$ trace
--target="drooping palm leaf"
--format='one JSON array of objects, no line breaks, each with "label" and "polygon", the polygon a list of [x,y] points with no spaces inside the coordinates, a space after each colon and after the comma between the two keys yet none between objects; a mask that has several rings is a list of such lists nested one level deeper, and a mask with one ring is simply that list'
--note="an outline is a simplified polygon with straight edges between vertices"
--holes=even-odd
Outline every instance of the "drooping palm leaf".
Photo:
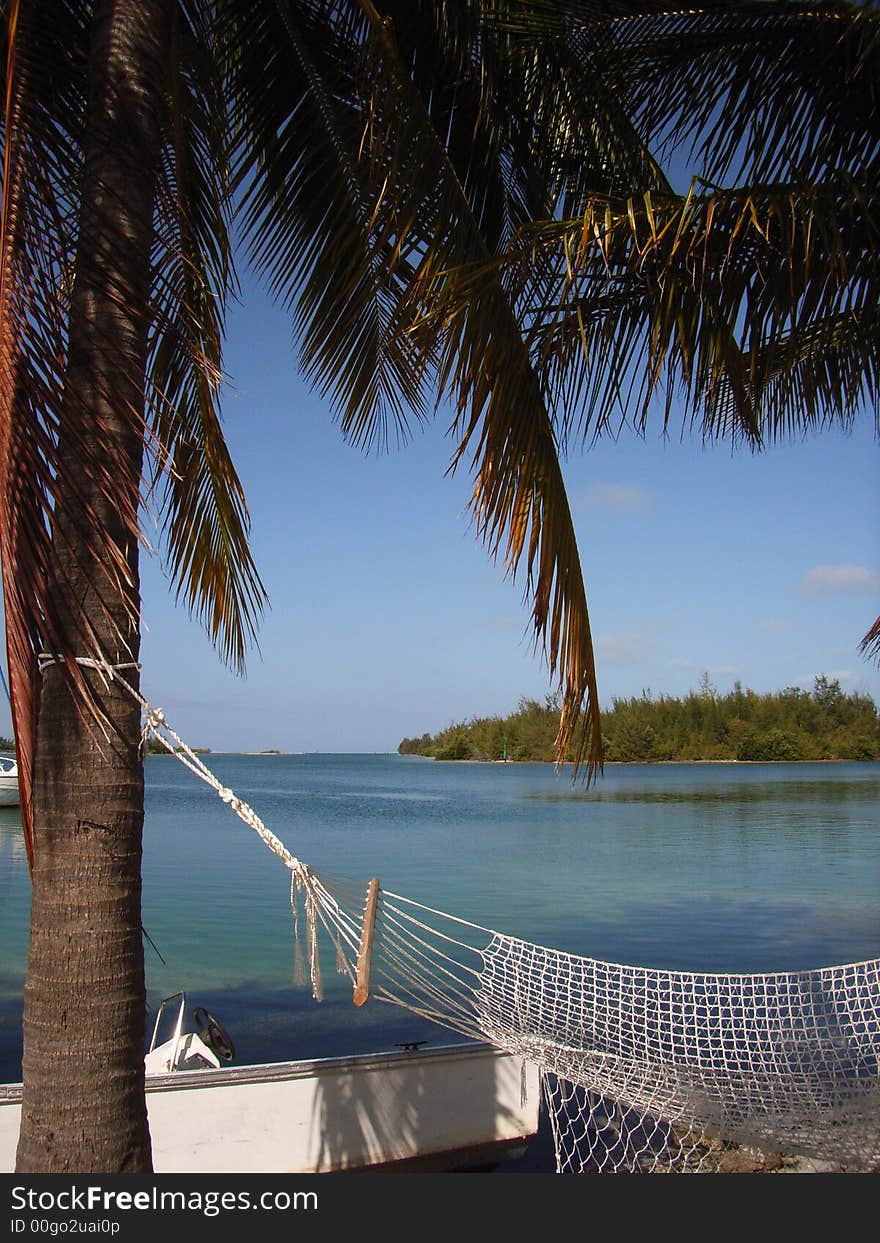
[{"label": "drooping palm leaf", "polygon": [[79,162],[85,32],[77,5],[58,4],[52,23],[43,23],[15,0],[8,4],[8,36],[4,68],[3,199],[0,229],[0,535],[9,677],[13,722],[19,758],[22,819],[29,862],[33,857],[30,799],[37,704],[37,654],[53,637],[54,608],[46,573],[55,469],[54,452],[61,413],[66,332],[64,310],[73,253],[72,195],[55,190],[76,185]]},{"label": "drooping palm leaf", "polygon": [[579,221],[549,223],[536,234],[536,244],[556,246],[557,289],[546,288],[545,314],[534,328],[533,345],[558,384],[580,402],[581,428],[602,431],[616,407],[645,427],[655,394],[662,391],[667,421],[675,392],[708,437],[744,435],[758,444],[835,423],[848,429],[860,411],[873,408],[876,423],[880,378],[880,206],[874,169],[856,182],[850,175],[815,187],[762,187],[662,199],[647,196],[640,201],[594,201]]},{"label": "drooping palm leaf", "polygon": [[867,655],[875,659],[880,660],[880,616],[865,636],[860,646],[862,651]]},{"label": "drooping palm leaf", "polygon": [[423,407],[423,377],[436,375],[440,389],[456,403],[457,462],[471,453],[475,479],[473,509],[478,531],[511,572],[524,562],[535,629],[565,687],[559,757],[563,757],[585,707],[583,743],[595,763],[599,756],[598,702],[582,576],[558,458],[567,422],[534,369],[524,339],[531,291],[492,278],[466,314],[449,317],[444,309],[453,272],[492,260],[529,219],[581,201],[588,187],[634,184],[666,185],[655,163],[623,114],[614,90],[614,65],[583,62],[568,29],[536,41],[533,30],[520,35],[497,19],[522,9],[516,4],[383,4],[381,14],[370,4],[291,4],[282,1],[258,13],[231,2],[226,8],[238,33],[232,71],[246,147],[239,175],[246,194],[245,233],[274,293],[294,308],[306,366],[334,400],[346,432],[361,444],[383,439],[389,408],[397,425]]},{"label": "drooping palm leaf", "polygon": [[[795,169],[806,180],[818,178],[831,164],[850,165],[876,151],[880,78],[877,4],[830,0],[701,0],[700,4],[662,0],[533,0],[518,6],[493,6],[490,20],[526,37],[539,39],[567,34],[584,66],[599,61],[608,71],[621,114],[639,133],[665,169],[677,150],[714,185],[743,180],[769,182],[790,180]],[[869,150],[864,146],[867,131],[874,135]]]},{"label": "drooping palm leaf", "polygon": [[[230,58],[230,80],[241,137],[238,182],[242,189],[242,229],[256,268],[266,277],[272,294],[293,312],[304,372],[329,399],[349,438],[365,446],[406,438],[408,417],[424,418],[426,410],[422,367],[395,320],[404,260],[375,226],[374,206],[358,164],[365,124],[356,63],[366,24],[357,6],[315,2],[294,4],[280,1],[258,7],[235,1],[224,5]],[[322,338],[307,331],[313,320],[329,326]]]},{"label": "drooping palm leaf", "polygon": [[179,5],[174,21],[169,58],[166,127],[156,218],[148,371],[148,414],[151,422],[154,476],[163,493],[164,538],[173,582],[192,613],[198,614],[226,659],[241,670],[265,597],[248,545],[249,522],[243,493],[220,428],[219,406],[222,381],[222,346],[227,298],[235,287],[228,230],[231,212],[228,165],[229,126],[212,31],[199,5]]},{"label": "drooping palm leaf", "polygon": [[[679,181],[698,174],[690,194],[672,195],[659,188],[634,195],[590,194],[578,219],[547,222],[535,249],[526,245],[519,254],[522,288],[531,282],[534,316],[531,346],[545,380],[583,433],[594,437],[629,416],[643,429],[657,398],[668,422],[676,394],[707,436],[738,435],[755,444],[835,422],[847,429],[862,410],[876,406],[880,376],[878,293],[880,137],[880,13],[876,5],[753,2],[688,5],[641,3],[595,4],[574,0],[563,6],[531,6],[523,27],[575,21],[585,56],[601,42],[616,65],[626,113]],[[865,651],[876,649],[876,625],[862,643]],[[542,243],[552,238],[557,248],[550,262]]]},{"label": "drooping palm leaf", "polygon": [[[546,299],[533,330],[534,347],[549,365],[589,374],[581,411],[583,431],[607,418],[617,399],[619,375],[634,376],[640,398],[635,414],[644,427],[652,397],[663,380],[671,391],[680,386],[686,409],[701,417],[706,436],[725,435],[739,428],[765,440],[834,419],[848,426],[859,406],[876,398],[880,361],[876,307],[880,284],[880,215],[876,190],[843,178],[819,187],[770,186],[683,196],[644,195],[640,200],[592,199],[579,220],[551,222],[530,232],[535,247],[555,247],[556,288],[545,287]],[[522,250],[522,262],[531,263],[531,252]]]},{"label": "drooping palm leaf", "polygon": [[[78,386],[68,381],[68,317],[76,290],[76,260],[81,207],[79,189],[84,157],[91,5],[69,2],[55,6],[51,23],[32,6],[10,5],[4,124],[4,185],[0,269],[0,524],[13,721],[21,762],[23,816],[30,855],[29,799],[38,686],[37,657],[43,651],[63,660],[84,716],[101,712],[77,658],[106,658],[94,626],[97,609],[106,623],[119,599],[129,603],[128,624],[137,625],[138,602],[124,547],[139,536],[138,498],[122,488],[115,458],[117,435],[95,414],[90,422],[77,412]],[[226,153],[227,126],[205,7],[181,3],[167,65],[168,99],[160,195],[156,208],[152,307],[144,313],[150,353],[148,392],[142,376],[95,376],[96,408],[110,409],[152,453],[152,488],[158,487],[172,571],[192,610],[199,613],[227,657],[239,666],[264,595],[247,549],[247,518],[240,487],[220,432],[217,408],[223,311],[231,279],[226,232],[227,194],[216,179]],[[90,585],[88,607],[74,581],[86,575]],[[108,538],[106,514],[113,514],[121,537]],[[126,239],[106,236],[108,255]],[[56,495],[67,497],[63,513],[56,510]]]},{"label": "drooping palm leaf", "polygon": [[698,5],[618,4],[633,15],[613,22],[614,53],[626,82],[626,105],[636,125],[664,159],[678,148],[712,185],[820,180],[832,167],[849,168],[875,160],[880,133],[880,15],[876,3],[804,3],[797,0],[706,0]]},{"label": "drooping palm leaf", "polygon": [[[516,303],[500,278],[489,275],[451,318],[445,309],[455,297],[456,272],[476,264],[491,265],[493,254],[458,172],[432,123],[416,86],[406,74],[389,28],[374,18],[371,49],[385,73],[373,72],[374,158],[387,174],[400,151],[408,151],[412,164],[425,171],[424,183],[408,175],[389,197],[401,208],[398,221],[410,222],[410,252],[419,259],[408,297],[413,317],[410,333],[428,349],[439,349],[438,390],[453,397],[458,412],[452,430],[458,441],[453,466],[470,455],[474,477],[471,507],[478,533],[493,556],[501,556],[510,574],[524,561],[535,639],[543,644],[552,676],[558,673],[562,693],[557,755],[561,761],[572,751],[576,764],[586,757],[590,773],[602,760],[594,658],[581,566],[560,465],[551,398],[532,365]],[[552,196],[553,182],[544,185],[545,200]]]}]

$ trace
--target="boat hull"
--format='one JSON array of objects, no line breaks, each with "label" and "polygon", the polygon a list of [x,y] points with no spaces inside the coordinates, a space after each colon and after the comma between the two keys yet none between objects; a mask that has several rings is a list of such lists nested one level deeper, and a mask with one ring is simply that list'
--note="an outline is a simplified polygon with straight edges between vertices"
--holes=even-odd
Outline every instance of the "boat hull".
[{"label": "boat hull", "polygon": [[20,800],[17,776],[0,775],[0,806],[11,806],[18,805]]},{"label": "boat hull", "polygon": [[[538,1128],[539,1071],[526,1065],[524,1100],[521,1061],[486,1045],[470,1044],[408,1053],[390,1053],[213,1070],[179,1071],[147,1078],[147,1102],[156,1173],[314,1173],[372,1168],[460,1168],[502,1158],[509,1149],[523,1146]],[[0,1089],[0,1172],[13,1170],[20,1115],[20,1090],[15,1085]]]}]

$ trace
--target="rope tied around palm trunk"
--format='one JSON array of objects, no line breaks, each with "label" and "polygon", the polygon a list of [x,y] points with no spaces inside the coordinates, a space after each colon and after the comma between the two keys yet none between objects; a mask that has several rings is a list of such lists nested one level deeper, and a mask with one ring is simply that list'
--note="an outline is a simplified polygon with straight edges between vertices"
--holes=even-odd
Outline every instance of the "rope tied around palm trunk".
[{"label": "rope tied around palm trunk", "polygon": [[[747,975],[687,973],[607,963],[522,941],[378,887],[337,883],[331,885],[288,851],[248,804],[223,785],[171,727],[161,710],[152,707],[113,664],[82,659],[133,694],[144,712],[143,742],[151,735],[216,793],[290,869],[294,934],[294,979],[304,983],[308,974],[315,999],[323,997],[317,927],[323,925],[336,949],[337,967],[353,981],[356,1005],[371,997],[401,1007],[463,1035],[487,1042],[539,1067],[550,1112],[558,1171],[702,1172],[725,1169],[722,1158],[732,1145],[846,1161],[850,1169],[872,1169],[880,1162],[880,959],[814,970]],[[305,936],[300,927],[300,899],[304,906]]]},{"label": "rope tied around palm trunk", "polygon": [[[297,983],[305,983],[305,966],[300,938],[298,909],[301,896],[305,908],[306,930],[306,951],[313,994],[316,1000],[324,998],[317,947],[317,907],[312,870],[304,862],[293,855],[276,835],[270,831],[250,805],[221,783],[202,760],[171,726],[163,710],[153,706],[126,678],[120,670],[141,669],[138,662],[130,661],[115,663],[92,657],[75,657],[73,663],[97,671],[108,685],[112,682],[118,683],[140,706],[143,714],[140,748],[141,756],[145,754],[148,741],[152,736],[196,776],[212,788],[221,800],[245,823],[256,832],[263,842],[291,871],[291,904],[294,920],[295,957],[293,974]],[[40,673],[51,664],[66,662],[64,657],[42,652],[37,660]]]}]

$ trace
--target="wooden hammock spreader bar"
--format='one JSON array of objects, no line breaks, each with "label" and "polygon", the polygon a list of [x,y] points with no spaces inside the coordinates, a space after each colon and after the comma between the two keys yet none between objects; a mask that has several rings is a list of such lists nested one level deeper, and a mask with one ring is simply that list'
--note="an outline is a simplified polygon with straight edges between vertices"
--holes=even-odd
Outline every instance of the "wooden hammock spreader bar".
[{"label": "wooden hammock spreader bar", "polygon": [[355,986],[353,996],[354,1005],[361,1008],[369,998],[370,972],[380,883],[378,878],[372,878],[368,886],[361,935],[358,952]]}]

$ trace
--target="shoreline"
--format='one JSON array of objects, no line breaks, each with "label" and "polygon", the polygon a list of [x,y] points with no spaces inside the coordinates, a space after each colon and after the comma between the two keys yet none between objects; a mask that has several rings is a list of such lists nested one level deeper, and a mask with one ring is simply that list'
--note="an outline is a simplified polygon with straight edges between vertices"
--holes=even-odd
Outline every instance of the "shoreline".
[{"label": "shoreline", "polygon": [[[823,758],[821,759],[775,760],[699,759],[663,760],[605,761],[602,768],[619,767],[647,767],[715,765],[760,766],[809,766],[823,764],[869,764],[880,765],[880,760],[864,760],[837,758]],[[556,767],[556,762],[551,760],[491,760],[469,759],[439,759],[438,757],[415,754],[400,757],[426,760],[440,764],[488,765],[540,765]],[[572,761],[565,761],[560,767],[572,767]]]},{"label": "shoreline", "polygon": [[[227,756],[259,758],[334,756],[383,757],[423,760],[445,765],[519,766],[528,765],[557,766],[554,760],[529,759],[523,760],[446,759],[414,753],[401,754],[397,751],[378,752],[286,751],[273,749],[261,751],[243,750],[213,750],[209,748],[192,748],[200,756]],[[606,760],[602,767],[649,767],[715,765],[736,766],[804,766],[846,764],[880,765],[880,759],[852,759],[836,757],[811,759],[785,760],[743,760],[723,758],[644,760]],[[171,752],[164,750],[149,753],[149,758],[164,757],[176,758]],[[572,767],[572,761],[566,760],[561,767]]]}]

